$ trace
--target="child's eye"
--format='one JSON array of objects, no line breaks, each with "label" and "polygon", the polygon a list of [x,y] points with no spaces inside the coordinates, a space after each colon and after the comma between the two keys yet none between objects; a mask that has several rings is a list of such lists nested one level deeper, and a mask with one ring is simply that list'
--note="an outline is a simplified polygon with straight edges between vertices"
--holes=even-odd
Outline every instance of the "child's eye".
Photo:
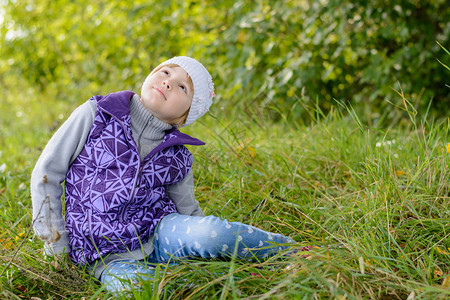
[{"label": "child's eye", "polygon": [[187,91],[186,87],[184,85],[180,85],[180,87],[183,91],[184,92],[186,93]]},{"label": "child's eye", "polygon": [[163,73],[167,75],[169,75],[169,72],[166,70],[162,70]]}]

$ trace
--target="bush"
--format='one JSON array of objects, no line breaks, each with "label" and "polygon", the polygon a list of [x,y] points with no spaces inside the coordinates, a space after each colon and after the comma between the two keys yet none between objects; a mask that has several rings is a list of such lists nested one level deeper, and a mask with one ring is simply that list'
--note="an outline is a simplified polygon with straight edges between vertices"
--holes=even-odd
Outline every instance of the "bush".
[{"label": "bush", "polygon": [[372,112],[381,112],[388,101],[400,101],[396,91],[403,91],[405,97],[413,102],[417,109],[426,108],[432,98],[434,111],[444,113],[450,99],[448,88],[448,71],[439,64],[438,59],[447,64],[448,58],[436,42],[446,46],[450,35],[450,11],[445,0],[401,1],[394,5],[386,5],[384,1],[306,1],[297,0],[275,1],[264,0],[260,1],[135,1],[70,1],[9,1],[3,5],[4,15],[1,33],[0,83],[13,85],[24,80],[41,90],[56,89],[59,97],[78,103],[96,93],[105,93],[119,89],[132,89],[137,91],[149,71],[163,59],[176,55],[191,55],[201,60],[211,71],[216,80],[218,98],[223,107],[229,110],[236,108],[246,110],[250,107],[275,108],[283,113],[288,109],[300,118],[305,115],[298,103],[299,99],[305,103],[317,101],[321,109],[328,110],[335,99],[349,101]]}]

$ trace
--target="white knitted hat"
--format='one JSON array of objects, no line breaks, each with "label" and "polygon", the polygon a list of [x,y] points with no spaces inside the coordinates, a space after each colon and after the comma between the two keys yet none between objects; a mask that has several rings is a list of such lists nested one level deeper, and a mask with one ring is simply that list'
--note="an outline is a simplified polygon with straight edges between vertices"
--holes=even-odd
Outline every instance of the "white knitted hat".
[{"label": "white knitted hat", "polygon": [[157,67],[169,64],[176,64],[185,70],[191,78],[194,86],[194,91],[192,103],[185,124],[182,126],[187,126],[205,114],[209,109],[212,104],[212,98],[215,97],[214,90],[214,86],[211,75],[201,63],[192,58],[184,56],[177,56],[179,57],[174,57],[162,63]]}]

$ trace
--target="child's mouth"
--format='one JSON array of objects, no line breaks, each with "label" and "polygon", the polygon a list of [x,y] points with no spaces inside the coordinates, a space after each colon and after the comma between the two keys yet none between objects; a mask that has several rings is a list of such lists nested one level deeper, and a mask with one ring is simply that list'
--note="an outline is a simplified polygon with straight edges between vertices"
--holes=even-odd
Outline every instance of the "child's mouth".
[{"label": "child's mouth", "polygon": [[165,94],[158,88],[157,87],[153,87],[153,89],[157,91],[165,100],[167,100]]}]

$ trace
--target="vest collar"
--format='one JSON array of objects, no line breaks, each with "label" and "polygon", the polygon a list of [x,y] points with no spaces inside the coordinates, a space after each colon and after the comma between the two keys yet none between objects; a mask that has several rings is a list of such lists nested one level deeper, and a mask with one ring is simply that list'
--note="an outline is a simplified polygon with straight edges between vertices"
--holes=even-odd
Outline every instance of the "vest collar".
[{"label": "vest collar", "polygon": [[97,105],[105,111],[112,115],[112,116],[116,117],[120,119],[124,116],[130,114],[129,102],[135,93],[131,91],[119,91],[121,92],[111,93],[97,100]]},{"label": "vest collar", "polygon": [[[135,93],[131,91],[121,91],[119,92],[112,93],[103,97],[99,96],[95,97],[97,101],[97,105],[104,111],[119,119],[126,115],[130,114],[129,104],[132,98]],[[197,146],[206,144],[202,141],[181,132],[177,128],[172,128],[167,132],[163,142],[159,145],[153,149],[147,157],[151,157],[152,156],[159,151],[171,146],[180,145],[193,145]]]},{"label": "vest collar", "polygon": [[181,132],[177,129],[171,129],[166,135],[163,142],[156,147],[151,151],[147,157],[151,157],[159,151],[160,151],[166,148],[177,145],[192,145],[196,146],[205,145],[204,141],[199,140]]}]

